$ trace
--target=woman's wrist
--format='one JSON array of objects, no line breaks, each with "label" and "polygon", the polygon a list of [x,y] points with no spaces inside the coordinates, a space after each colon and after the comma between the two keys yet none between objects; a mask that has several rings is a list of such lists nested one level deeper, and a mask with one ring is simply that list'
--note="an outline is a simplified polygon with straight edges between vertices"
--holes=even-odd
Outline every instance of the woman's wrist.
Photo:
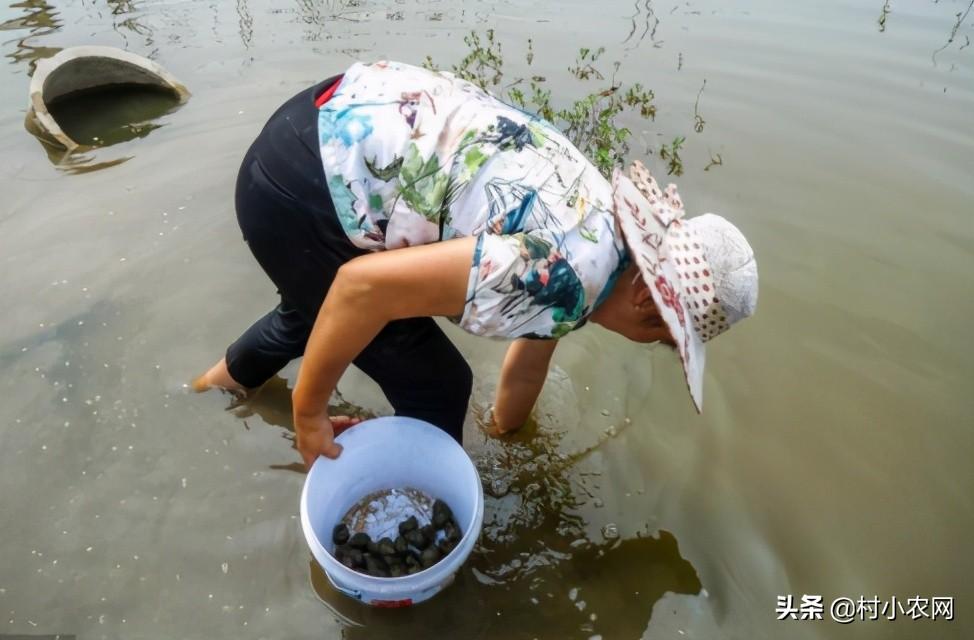
[{"label": "woman's wrist", "polygon": [[296,420],[296,427],[303,422],[311,420],[317,420],[328,417],[328,410],[327,401],[318,401],[313,395],[309,395],[299,383],[292,393],[293,414]]},{"label": "woman's wrist", "polygon": [[487,408],[485,414],[485,421],[489,429],[494,429],[498,428],[496,419],[495,406],[494,404],[490,404]]},{"label": "woman's wrist", "polygon": [[498,418],[495,404],[491,404],[487,408],[484,414],[484,422],[489,433],[496,434],[503,434],[516,431],[522,426],[522,423],[516,423],[509,421],[503,424]]}]

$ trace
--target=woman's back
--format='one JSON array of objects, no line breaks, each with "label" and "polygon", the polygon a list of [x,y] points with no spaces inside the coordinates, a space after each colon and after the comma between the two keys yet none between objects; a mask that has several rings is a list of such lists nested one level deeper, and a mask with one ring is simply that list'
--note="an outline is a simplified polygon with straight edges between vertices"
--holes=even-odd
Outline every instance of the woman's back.
[{"label": "woman's back", "polygon": [[478,248],[472,268],[470,303],[461,324],[476,333],[502,335],[561,335],[590,312],[625,261],[625,249],[611,210],[611,187],[592,164],[550,123],[503,103],[472,84],[450,75],[392,62],[357,63],[348,70],[334,95],[320,108],[319,127],[322,162],[337,215],[353,244],[374,251],[429,243],[464,236],[478,236]]}]

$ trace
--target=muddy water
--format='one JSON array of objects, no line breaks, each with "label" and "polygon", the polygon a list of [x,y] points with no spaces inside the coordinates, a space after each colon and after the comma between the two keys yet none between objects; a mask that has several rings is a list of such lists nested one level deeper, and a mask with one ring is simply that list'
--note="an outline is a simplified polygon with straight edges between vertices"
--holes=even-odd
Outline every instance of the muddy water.
[{"label": "muddy water", "polygon": [[153,130],[161,126],[154,121],[174,110],[179,104],[179,98],[171,92],[143,85],[114,85],[109,87],[77,92],[62,97],[48,105],[49,111],[67,135],[77,143],[90,146],[108,146],[146,136]]},{"label": "muddy water", "polygon": [[[395,2],[48,2],[25,0],[0,7],[0,265],[4,310],[0,320],[0,634],[74,633],[80,637],[455,638],[965,638],[974,636],[972,415],[974,283],[974,128],[974,29],[966,0],[856,3],[704,2]],[[687,135],[681,191],[690,211],[720,210],[744,228],[760,257],[762,288],[758,315],[709,349],[704,416],[693,415],[671,354],[634,347],[592,326],[563,341],[538,410],[538,424],[508,443],[486,441],[470,419],[466,441],[491,491],[482,543],[452,588],[413,611],[366,611],[332,592],[311,560],[295,518],[301,481],[291,443],[288,391],[293,365],[250,404],[236,407],[220,395],[188,396],[181,387],[273,302],[274,292],[246,251],[232,217],[231,188],[238,162],[264,120],[283,99],[359,58],[458,59],[465,31],[495,27],[514,70],[523,70],[526,38],[534,39],[534,71],[549,77],[559,97],[577,92],[564,70],[579,46],[607,46],[606,59],[623,61],[619,75],[655,88],[660,115],[652,126],[636,123],[636,156],[676,135]],[[147,136],[73,157],[52,157],[22,129],[31,61],[67,46],[90,43],[117,45],[156,59],[190,87],[194,97]],[[829,621],[776,621],[777,595],[859,598],[954,597],[955,620]],[[470,338],[449,328],[478,375],[473,405],[488,402],[504,345]],[[373,411],[389,410],[378,390],[354,370],[340,384],[347,400]]]}]

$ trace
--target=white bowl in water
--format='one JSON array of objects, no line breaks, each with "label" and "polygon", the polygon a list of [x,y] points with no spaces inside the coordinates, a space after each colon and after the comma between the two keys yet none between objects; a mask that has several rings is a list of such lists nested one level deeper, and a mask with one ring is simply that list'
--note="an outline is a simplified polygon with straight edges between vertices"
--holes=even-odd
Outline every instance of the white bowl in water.
[{"label": "white bowl in water", "polygon": [[[451,583],[457,571],[470,554],[479,536],[483,518],[483,490],[476,468],[463,448],[443,431],[424,421],[403,417],[383,417],[365,421],[344,431],[335,440],[344,447],[341,455],[334,460],[320,456],[307,476],[301,496],[300,509],[302,528],[312,553],[335,588],[346,595],[373,606],[407,606],[426,600]],[[332,530],[350,509],[365,496],[376,491],[412,487],[444,501],[450,506],[463,534],[459,543],[447,556],[431,567],[415,574],[394,578],[373,577],[352,570],[338,562],[333,555]]]}]

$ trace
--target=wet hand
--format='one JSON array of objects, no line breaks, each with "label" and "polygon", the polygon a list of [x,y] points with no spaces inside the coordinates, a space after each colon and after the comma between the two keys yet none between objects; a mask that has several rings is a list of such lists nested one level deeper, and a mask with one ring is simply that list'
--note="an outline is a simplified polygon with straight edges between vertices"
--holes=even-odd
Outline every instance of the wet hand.
[{"label": "wet hand", "polygon": [[499,437],[511,434],[519,430],[522,425],[513,425],[506,428],[502,427],[498,422],[496,418],[493,406],[490,406],[485,413],[483,420],[483,427],[488,436],[495,437]]},{"label": "wet hand", "polygon": [[319,455],[334,459],[338,457],[342,450],[342,446],[334,442],[334,436],[362,420],[345,416],[329,417],[326,413],[315,416],[309,416],[295,415],[296,446],[306,466],[309,470]]},{"label": "wet hand", "polygon": [[520,426],[516,426],[512,428],[508,429],[503,429],[495,423],[492,423],[487,426],[486,431],[487,435],[494,437],[500,437],[512,434],[513,433],[520,429]]}]

